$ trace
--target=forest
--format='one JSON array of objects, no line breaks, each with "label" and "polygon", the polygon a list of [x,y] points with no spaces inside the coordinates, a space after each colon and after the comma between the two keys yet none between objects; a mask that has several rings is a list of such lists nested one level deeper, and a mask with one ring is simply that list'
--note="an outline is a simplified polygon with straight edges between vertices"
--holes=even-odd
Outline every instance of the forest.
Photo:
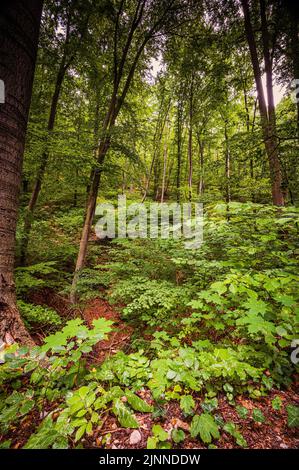
[{"label": "forest", "polygon": [[299,404],[298,381],[299,341],[299,4],[290,0],[1,0],[0,7],[0,449],[167,449],[281,449],[298,449]]}]

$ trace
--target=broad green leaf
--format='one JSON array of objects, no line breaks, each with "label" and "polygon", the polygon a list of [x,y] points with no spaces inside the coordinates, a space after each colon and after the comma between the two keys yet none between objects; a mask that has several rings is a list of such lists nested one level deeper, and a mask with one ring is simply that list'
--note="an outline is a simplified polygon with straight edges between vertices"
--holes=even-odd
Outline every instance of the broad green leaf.
[{"label": "broad green leaf", "polygon": [[190,430],[191,437],[197,437],[199,433],[201,439],[204,443],[209,444],[212,440],[212,438],[218,439],[220,436],[218,426],[215,421],[212,415],[204,413],[200,415],[195,415],[192,420]]},{"label": "broad green leaf", "polygon": [[191,414],[193,411],[195,407],[195,402],[192,396],[190,395],[182,395],[180,399],[180,407],[184,413],[189,414]]},{"label": "broad green leaf", "polygon": [[272,400],[271,405],[272,403],[272,407],[275,411],[279,411],[281,409],[282,405],[282,399],[278,396],[277,396]]},{"label": "broad green leaf", "polygon": [[248,415],[248,409],[242,406],[238,405],[236,406],[236,410],[238,414],[241,419],[246,419]]},{"label": "broad green leaf", "polygon": [[288,416],[288,425],[290,428],[295,427],[299,427],[299,407],[297,406],[291,405],[287,405],[286,408]]},{"label": "broad green leaf", "polygon": [[175,443],[177,443],[182,442],[185,438],[185,434],[183,430],[177,429],[173,429],[172,432],[172,438]]},{"label": "broad green leaf", "polygon": [[168,433],[159,425],[153,425],[152,430],[152,432],[156,438],[157,437],[160,441],[164,441],[168,439]]},{"label": "broad green leaf", "polygon": [[231,422],[229,422],[224,425],[223,429],[235,438],[237,445],[242,446],[240,447],[245,447],[247,446],[247,442],[246,440],[238,430],[235,424]]},{"label": "broad green leaf", "polygon": [[84,424],[77,429],[75,436],[75,442],[79,441],[82,438],[86,431],[86,427],[87,427],[86,423]]},{"label": "broad green leaf", "polygon": [[117,398],[113,402],[113,406],[112,410],[113,412],[116,416],[121,425],[122,426],[126,428],[139,428],[139,425],[135,417],[128,409],[121,400]]},{"label": "broad green leaf", "polygon": [[135,411],[146,412],[152,412],[154,407],[150,405],[143,400],[139,397],[130,391],[126,390],[125,394],[128,400],[128,402]]},{"label": "broad green leaf", "polygon": [[265,417],[261,410],[257,408],[256,408],[253,410],[252,417],[256,422],[264,423],[265,421]]},{"label": "broad green leaf", "polygon": [[147,449],[155,449],[157,448],[158,440],[157,438],[153,437],[149,437],[147,441]]}]

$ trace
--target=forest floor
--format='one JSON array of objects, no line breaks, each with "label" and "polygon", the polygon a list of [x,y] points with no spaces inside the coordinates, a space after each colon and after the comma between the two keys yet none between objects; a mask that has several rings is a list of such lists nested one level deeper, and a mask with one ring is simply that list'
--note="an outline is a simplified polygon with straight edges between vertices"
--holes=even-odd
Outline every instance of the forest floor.
[{"label": "forest floor", "polygon": [[[279,449],[299,448],[299,437],[296,428],[288,428],[287,423],[287,412],[279,413],[279,420],[271,405],[271,401],[276,397],[280,397],[284,406],[291,404],[299,406],[298,382],[285,391],[273,389],[266,397],[262,397],[259,401],[242,396],[237,397],[236,404],[244,407],[249,411],[258,407],[267,419],[265,423],[256,422],[251,418],[241,420],[234,406],[229,404],[224,394],[218,396],[218,411],[224,420],[232,422],[236,425],[246,439],[249,448],[258,449],[281,448]],[[178,401],[173,400],[168,402],[163,408],[163,422],[148,413],[134,413],[140,426],[138,431],[120,427],[115,416],[108,415],[100,428],[96,429],[93,435],[86,439],[85,447],[92,448],[98,448],[101,444],[104,435],[106,448],[114,449],[133,448],[146,448],[147,439],[151,434],[153,424],[160,424],[169,433],[175,428],[188,432],[191,426],[186,421],[180,408]],[[121,350],[127,353],[130,349],[130,339],[134,331],[133,327],[121,319],[120,309],[110,305],[108,301],[98,297],[88,302],[81,313],[87,324],[91,326],[93,319],[102,318],[113,321],[113,329],[105,340],[98,343],[88,357],[88,363],[97,365]],[[55,307],[62,315],[66,315],[68,301],[53,292],[45,290],[42,295],[35,295],[33,299],[36,303],[46,303],[51,307]],[[19,447],[24,442],[31,431],[30,421],[32,417],[28,416],[19,433],[14,434],[15,447]],[[233,437],[224,432],[219,440],[215,442],[218,448],[236,448]],[[179,448],[206,448],[196,439],[186,438]],[[142,389],[136,393],[149,404],[154,404],[150,390]],[[203,398],[195,393],[194,397],[199,405]]]},{"label": "forest floor", "polygon": [[[267,449],[271,448],[290,449],[299,447],[299,437],[296,429],[287,427],[287,413],[279,411],[279,420],[271,405],[273,398],[280,397],[284,405],[293,404],[299,406],[299,396],[296,392],[297,382],[285,391],[273,389],[266,397],[262,397],[259,401],[242,396],[236,397],[236,405],[241,405],[249,411],[258,407],[266,418],[266,423],[259,423],[250,418],[241,420],[234,406],[229,404],[224,394],[218,396],[218,412],[223,419],[234,423],[238,428],[246,440],[249,448],[256,449]],[[186,421],[180,408],[178,401],[170,400],[163,408],[163,420],[154,417],[149,413],[134,413],[140,426],[138,431],[120,427],[115,416],[107,415],[100,427],[96,429],[92,436],[86,437],[84,448],[95,448],[102,447],[102,440],[105,435],[105,445],[106,449],[146,448],[147,439],[151,434],[153,424],[161,424],[164,430],[170,433],[174,428],[189,432],[190,426]],[[93,319],[102,318],[113,321],[113,329],[105,340],[98,343],[88,357],[88,363],[97,365],[121,350],[127,353],[130,349],[130,338],[134,331],[133,327],[122,320],[120,312],[106,300],[100,297],[88,302],[83,311],[83,317],[87,324],[91,325]],[[23,422],[21,428],[12,430],[11,436],[6,436],[13,438],[13,448],[20,448],[26,441],[32,431],[31,427],[32,422],[41,421],[41,416],[29,414]],[[55,305],[56,309],[65,315],[67,311],[67,300],[46,290],[43,294],[43,304],[48,301],[49,307]],[[224,432],[219,440],[214,441],[218,448],[232,448],[236,447],[233,437]],[[177,447],[189,449],[206,448],[198,440],[188,437]],[[149,404],[154,404],[150,390],[143,388],[137,392],[137,395]],[[203,398],[195,393],[194,397],[199,406]],[[36,295],[34,299],[37,303],[41,302],[41,295]],[[52,404],[51,408],[43,411],[48,413],[57,405]]]},{"label": "forest floor", "polygon": [[[299,395],[296,391],[296,385],[298,391],[298,382],[287,390],[272,390],[267,397],[262,397],[258,402],[247,397],[237,396],[236,405],[241,405],[249,411],[258,407],[266,418],[266,423],[258,423],[249,418],[245,421],[240,419],[234,406],[230,405],[225,396],[218,396],[218,411],[225,421],[231,421],[236,424],[247,442],[249,448],[260,449],[278,448],[282,449],[299,448],[299,438],[297,430],[287,427],[287,413],[280,414],[279,422],[270,402],[276,397],[280,397],[284,405],[293,404],[299,405]],[[101,443],[98,436],[109,435],[106,439],[106,448],[116,449],[131,448],[146,448],[146,443],[154,424],[161,424],[164,429],[170,433],[172,429],[177,428],[188,432],[190,428],[184,417],[177,401],[169,401],[164,410],[163,423],[148,413],[134,413],[140,425],[138,432],[119,427],[117,420],[114,416],[108,416],[104,423],[86,443],[87,447],[97,448]],[[120,313],[105,300],[98,298],[91,301],[84,310],[83,315],[88,325],[96,318],[103,317],[114,322],[115,329],[109,334],[107,339],[97,344],[91,356],[93,363],[100,363],[120,350],[126,351],[130,349],[130,338],[134,329],[120,318]],[[223,433],[220,439],[215,442],[218,448],[235,448],[234,439],[229,434]],[[205,448],[198,440],[189,438],[184,441],[179,448]],[[154,403],[150,390],[142,389],[137,394],[150,405]],[[137,443],[131,443],[133,434],[140,439]],[[202,401],[202,396],[197,396],[198,402]]]},{"label": "forest floor", "polygon": [[[274,309],[287,312],[288,323],[292,320],[290,304],[294,304],[292,286],[298,280],[286,277],[286,271],[292,273],[293,265],[288,251],[283,261],[286,266],[282,274],[277,270],[269,273],[269,267],[282,266],[281,257],[282,250],[294,250],[289,235],[282,237],[279,228],[272,254],[268,245],[269,220],[262,218],[261,236],[266,237],[259,249],[254,246],[257,228],[247,232],[239,227],[240,219],[232,219],[227,230],[234,235],[233,242],[228,238],[227,251],[221,244],[225,239],[220,225],[219,241],[212,225],[206,252],[190,255],[179,247],[150,241],[122,242],[107,242],[90,239],[90,256],[78,291],[79,303],[74,307],[69,304],[67,290],[62,288],[55,275],[70,280],[71,270],[66,262],[62,271],[56,271],[48,277],[41,271],[42,287],[30,288],[26,297],[27,305],[43,306],[55,310],[64,322],[75,317],[83,319],[87,326],[92,328],[94,320],[102,318],[113,322],[110,333],[82,357],[90,372],[100,373],[107,366],[114,379],[97,377],[99,386],[121,388],[121,401],[127,401],[126,390],[130,389],[154,408],[149,412],[133,411],[139,425],[138,430],[123,426],[111,407],[104,409],[91,431],[85,434],[78,444],[85,448],[123,449],[128,448],[145,449],[149,444],[148,438],[152,438],[154,425],[160,425],[168,434],[167,442],[173,449],[221,448],[284,449],[299,448],[299,436],[296,427],[290,427],[288,408],[299,407],[298,379],[292,369],[290,375],[276,381],[275,370],[288,371],[289,353],[285,345],[266,356],[270,366],[261,363],[258,355],[262,349],[262,337],[246,335],[246,330],[236,323],[239,308],[245,317],[244,299],[233,291],[244,287],[253,294],[257,293],[259,301],[249,303],[251,309],[266,308],[272,313]],[[43,404],[43,409],[33,409],[17,424],[13,423],[6,435],[0,438],[0,444],[7,439],[11,439],[11,448],[22,448],[39,425],[51,411],[54,423],[65,406],[65,396]],[[209,444],[198,437],[192,439],[190,429],[194,416],[200,416],[203,412],[212,414],[221,430],[220,437]],[[184,369],[178,380],[172,375],[160,393],[160,377],[152,363],[160,364],[165,357],[168,362],[166,372]],[[56,325],[47,329],[33,324],[32,335],[37,344],[41,345],[46,336],[58,330]],[[184,366],[181,361],[181,351],[193,353],[193,358],[203,357],[203,361]],[[211,374],[211,365],[206,363],[207,357],[212,359],[216,368],[226,363],[227,371]],[[181,397],[189,397],[193,403],[191,413],[182,411]],[[206,320],[198,319],[197,299],[198,293],[206,295],[199,301]],[[236,437],[224,428],[227,424],[247,441],[239,444]],[[185,432],[184,440],[176,444],[173,438],[177,429]],[[29,375],[24,374],[23,389],[30,386]],[[207,402],[217,401],[217,406],[206,412]],[[36,268],[33,264],[33,273],[28,279],[34,287]],[[219,361],[215,354],[227,351],[229,355]],[[227,260],[237,274],[232,277],[226,266]],[[248,347],[255,356],[243,356],[242,351]],[[241,252],[248,257],[239,268]],[[67,444],[76,448],[77,442],[71,437]],[[281,341],[282,335],[276,332],[273,341]],[[254,373],[263,370],[261,375],[250,375],[252,362]],[[234,384],[233,395],[224,387]],[[282,299],[284,307],[277,306],[278,299]],[[251,367],[248,374],[243,374],[247,366]],[[230,366],[235,372],[236,376],[230,375]],[[22,283],[28,282],[26,277],[21,278]],[[285,282],[276,287],[281,278]],[[196,346],[208,342],[210,346]],[[195,323],[189,322],[193,314]],[[152,376],[158,384],[153,386]],[[77,389],[79,384],[75,383],[72,389]],[[211,375],[205,378],[209,368]],[[225,274],[218,275],[220,268]],[[141,375],[136,377],[139,368]]]}]

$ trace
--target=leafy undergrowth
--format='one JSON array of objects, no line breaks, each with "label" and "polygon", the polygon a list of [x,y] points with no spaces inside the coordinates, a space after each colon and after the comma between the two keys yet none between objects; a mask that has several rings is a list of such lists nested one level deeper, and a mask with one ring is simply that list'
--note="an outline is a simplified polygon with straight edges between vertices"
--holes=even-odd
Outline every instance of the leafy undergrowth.
[{"label": "leafy undergrowth", "polygon": [[198,250],[186,250],[179,240],[115,240],[107,246],[95,243],[92,248],[88,267],[82,273],[79,286],[83,319],[76,318],[67,322],[65,316],[60,323],[54,311],[32,305],[32,292],[48,286],[67,292],[67,273],[60,274],[54,261],[41,263],[18,271],[17,279],[21,310],[27,323],[47,325],[56,332],[45,337],[41,345],[29,350],[13,346],[3,352],[6,361],[0,366],[1,403],[0,418],[2,447],[46,448],[87,447],[122,448],[164,448],[297,447],[296,432],[299,423],[296,372],[297,355],[293,342],[298,336],[299,293],[298,286],[298,209],[280,209],[252,204],[219,205],[207,208],[204,229],[204,243]]}]

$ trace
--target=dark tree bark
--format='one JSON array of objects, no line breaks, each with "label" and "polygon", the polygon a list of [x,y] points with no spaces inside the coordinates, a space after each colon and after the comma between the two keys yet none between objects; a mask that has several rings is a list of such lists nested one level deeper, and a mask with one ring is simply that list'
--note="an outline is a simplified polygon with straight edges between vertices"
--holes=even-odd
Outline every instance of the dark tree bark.
[{"label": "dark tree bark", "polygon": [[19,194],[21,183],[21,176],[24,145],[30,104],[38,41],[40,23],[43,0],[29,0],[25,2],[20,0],[5,0],[0,3],[0,78],[5,82],[5,103],[0,105],[0,338],[6,342],[17,341],[29,344],[33,342],[25,328],[16,305],[16,297],[14,279],[15,238]]},{"label": "dark tree bark", "polygon": [[272,75],[272,60],[270,56],[269,45],[269,37],[266,18],[264,1],[260,0],[261,25],[262,35],[262,42],[266,76],[267,86],[268,107],[267,105],[262,84],[261,71],[257,51],[256,42],[250,18],[248,0],[241,0],[243,10],[246,36],[250,52],[257,92],[263,137],[266,153],[268,158],[271,182],[272,198],[273,204],[279,206],[284,206],[284,197],[282,189],[282,176],[281,167],[279,159],[278,146],[278,141],[276,135],[275,110],[273,94]]},{"label": "dark tree bark", "polygon": [[[290,49],[292,65],[293,73],[293,78],[299,80],[299,6],[297,1],[297,3],[292,0],[288,0],[286,3],[288,9],[289,15],[289,29]],[[299,99],[296,104],[297,112],[297,132],[299,135]]]}]

